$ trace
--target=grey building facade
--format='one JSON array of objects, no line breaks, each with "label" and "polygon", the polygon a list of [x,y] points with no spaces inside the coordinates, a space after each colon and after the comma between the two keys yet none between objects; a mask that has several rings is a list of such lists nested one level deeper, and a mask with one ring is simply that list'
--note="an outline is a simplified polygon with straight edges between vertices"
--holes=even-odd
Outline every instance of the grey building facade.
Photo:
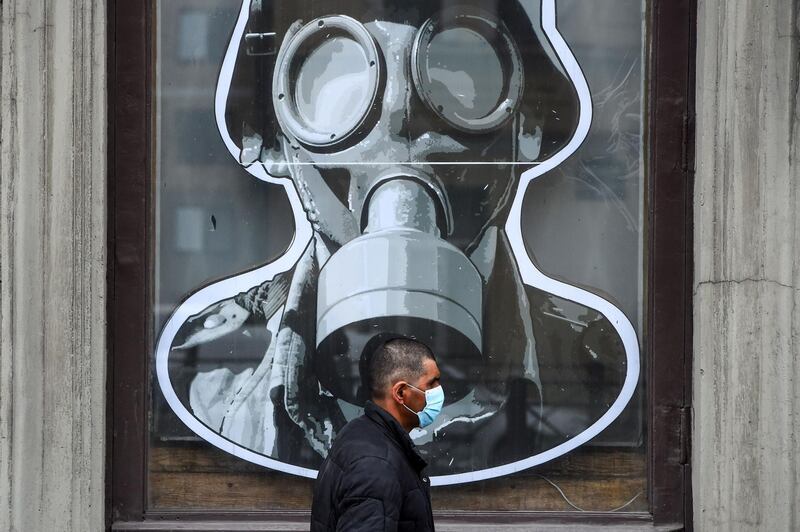
[{"label": "grey building facade", "polygon": [[[135,105],[118,99],[117,89],[124,84],[150,83],[148,79],[122,79],[108,67],[119,22],[115,3],[89,0],[28,2],[2,1],[2,83],[0,153],[0,503],[0,530],[103,530],[116,520],[109,510],[111,437],[139,437],[143,427],[114,424],[115,412],[109,399],[108,329],[115,307],[109,297],[108,261],[116,261],[118,276],[138,251],[118,246],[108,238],[117,216],[126,206],[109,202],[115,196],[108,186],[109,153],[122,153],[128,139],[114,136],[108,104]],[[693,277],[691,301],[692,359],[691,445],[684,462],[691,465],[690,523],[699,530],[796,530],[800,524],[798,455],[800,422],[800,339],[800,241],[798,207],[800,108],[800,18],[797,2],[786,0],[765,4],[743,0],[727,1],[688,2],[696,18],[694,146]],[[303,529],[304,524],[248,520],[190,525],[173,523],[176,530]],[[536,529],[594,529],[596,524],[537,523]],[[152,524],[120,524],[118,529],[147,530]],[[654,524],[625,524],[623,529],[658,529]],[[443,530],[474,526],[442,523]],[[530,529],[531,525],[515,524],[507,529]]]}]

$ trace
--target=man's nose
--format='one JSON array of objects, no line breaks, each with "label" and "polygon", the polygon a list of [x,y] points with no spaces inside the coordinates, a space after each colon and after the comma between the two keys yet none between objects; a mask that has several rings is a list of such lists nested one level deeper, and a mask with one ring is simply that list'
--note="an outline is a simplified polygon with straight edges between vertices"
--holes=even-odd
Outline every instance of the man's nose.
[{"label": "man's nose", "polygon": [[401,54],[399,50],[389,51],[385,58],[386,82],[382,105],[382,126],[389,139],[406,143],[410,141],[409,132],[409,119],[417,113],[417,107],[413,102],[412,94],[413,88],[413,82],[408,73],[408,50],[402,50],[406,52]]},{"label": "man's nose", "polygon": [[405,54],[398,56],[392,54],[386,61],[387,78],[383,101],[383,115],[382,126],[387,140],[403,143],[408,147],[408,161],[425,161],[432,155],[455,154],[465,152],[468,148],[449,135],[437,132],[438,126],[436,118],[417,94],[413,79],[409,73],[409,55]]}]

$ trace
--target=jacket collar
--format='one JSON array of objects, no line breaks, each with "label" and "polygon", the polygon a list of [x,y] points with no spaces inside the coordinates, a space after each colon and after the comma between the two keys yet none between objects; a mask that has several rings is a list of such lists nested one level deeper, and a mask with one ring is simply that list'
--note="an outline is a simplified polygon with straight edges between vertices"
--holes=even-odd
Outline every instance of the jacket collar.
[{"label": "jacket collar", "polygon": [[415,445],[406,431],[393,416],[371,401],[367,401],[365,408],[365,416],[372,421],[379,425],[386,435],[396,444],[400,447],[412,466],[417,472],[421,472],[428,464],[418,453]]}]

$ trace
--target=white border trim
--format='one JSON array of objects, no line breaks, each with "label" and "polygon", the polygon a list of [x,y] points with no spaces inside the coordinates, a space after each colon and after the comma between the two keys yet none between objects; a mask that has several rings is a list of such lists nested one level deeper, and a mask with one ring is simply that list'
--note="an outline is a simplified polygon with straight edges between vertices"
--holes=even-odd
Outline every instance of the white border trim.
[{"label": "white border trim", "polygon": [[[562,163],[578,149],[587,136],[592,118],[592,103],[588,85],[577,61],[557,28],[555,0],[542,0],[542,28],[577,90],[580,113],[576,132],[568,144],[550,158],[522,174],[505,228],[524,283],[599,311],[610,321],[622,339],[627,359],[627,373],[621,392],[608,411],[584,431],[556,447],[516,462],[473,472],[431,477],[431,484],[435,486],[472,482],[511,474],[551,460],[580,446],[596,436],[620,415],[633,395],[639,376],[639,346],[634,328],[623,312],[608,301],[595,294],[547,276],[537,268],[525,250],[521,228],[521,210],[525,192],[531,181]],[[240,446],[207,427],[189,412],[177,396],[170,381],[168,363],[170,347],[181,325],[190,317],[216,302],[248,289],[292,268],[312,237],[312,229],[306,217],[298,195],[291,180],[274,178],[268,175],[260,163],[247,166],[248,173],[261,180],[283,186],[293,210],[296,230],[294,240],[284,255],[264,266],[210,285],[193,294],[174,311],[161,332],[156,349],[156,371],[159,384],[169,405],[180,419],[196,434],[218,448],[242,459],[279,471],[310,478],[316,478],[317,470],[296,466],[270,458]],[[221,68],[215,98],[215,111],[218,130],[231,155],[238,161],[240,151],[228,134],[225,122],[225,108],[239,46],[249,15],[249,0],[244,0]]]}]

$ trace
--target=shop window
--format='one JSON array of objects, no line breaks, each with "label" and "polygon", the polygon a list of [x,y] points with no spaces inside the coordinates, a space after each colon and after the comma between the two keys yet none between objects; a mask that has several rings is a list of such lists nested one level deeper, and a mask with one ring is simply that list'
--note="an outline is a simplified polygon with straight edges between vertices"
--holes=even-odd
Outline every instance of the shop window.
[{"label": "shop window", "polygon": [[[691,13],[680,1],[668,7],[644,0],[610,0],[602,5],[578,0],[527,0],[490,2],[306,2],[185,0],[138,7],[115,6],[115,88],[111,243],[115,246],[111,300],[112,426],[112,519],[120,529],[137,520],[306,520],[314,474],[338,430],[360,412],[366,398],[359,370],[373,343],[393,334],[418,338],[433,348],[442,370],[447,403],[436,425],[411,433],[433,477],[433,503],[441,520],[686,523],[687,359],[688,214]],[[657,38],[667,28],[680,38],[670,51]],[[674,97],[663,100],[658,88],[669,84]],[[125,95],[140,105],[115,106]],[[138,73],[145,87],[129,82]]]}]

